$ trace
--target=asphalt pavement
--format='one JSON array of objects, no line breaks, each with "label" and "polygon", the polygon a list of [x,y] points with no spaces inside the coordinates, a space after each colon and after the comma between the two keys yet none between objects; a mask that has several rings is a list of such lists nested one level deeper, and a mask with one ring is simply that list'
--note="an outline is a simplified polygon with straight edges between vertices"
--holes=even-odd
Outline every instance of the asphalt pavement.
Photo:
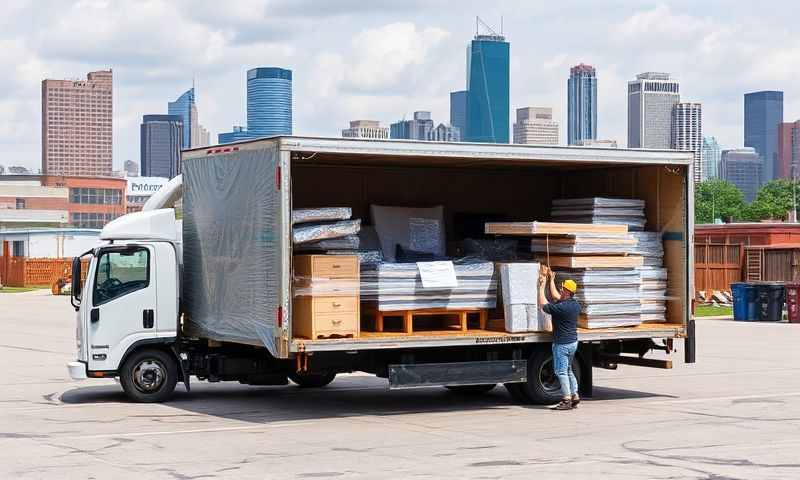
[{"label": "asphalt pavement", "polygon": [[64,365],[75,356],[74,314],[68,298],[33,292],[0,295],[0,478],[43,479],[373,479],[437,478],[470,479],[783,479],[800,478],[800,325],[698,320],[698,364],[684,365],[681,341],[671,371],[621,365],[617,371],[595,370],[595,396],[568,413],[515,405],[502,387],[480,397],[463,397],[440,388],[389,391],[384,380],[359,374],[341,376],[327,388],[311,392],[293,387],[250,387],[231,383],[209,384],[195,382],[189,394],[179,384],[174,400],[165,404],[129,404],[115,380],[70,381]]}]

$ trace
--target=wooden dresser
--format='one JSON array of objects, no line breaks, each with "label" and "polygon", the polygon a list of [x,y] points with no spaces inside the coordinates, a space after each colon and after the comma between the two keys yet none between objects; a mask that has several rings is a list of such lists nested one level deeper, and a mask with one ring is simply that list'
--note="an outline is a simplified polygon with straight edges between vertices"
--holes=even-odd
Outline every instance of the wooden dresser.
[{"label": "wooden dresser", "polygon": [[359,262],[357,256],[341,255],[297,255],[293,257],[294,281],[296,288],[311,291],[307,294],[293,297],[292,323],[294,336],[312,339],[346,337],[358,338],[360,328],[360,299],[358,291],[359,279]]}]

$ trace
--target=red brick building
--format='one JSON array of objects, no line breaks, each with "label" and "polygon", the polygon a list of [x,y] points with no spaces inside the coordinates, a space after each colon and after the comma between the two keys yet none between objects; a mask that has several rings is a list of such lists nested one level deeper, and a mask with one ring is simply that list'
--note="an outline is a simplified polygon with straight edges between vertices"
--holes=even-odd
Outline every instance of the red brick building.
[{"label": "red brick building", "polygon": [[776,173],[779,178],[789,178],[800,177],[800,171],[796,171],[797,167],[800,162],[800,120],[795,122],[779,124],[778,139],[778,163]]},{"label": "red brick building", "polygon": [[6,217],[6,223],[47,226],[70,226],[80,228],[101,228],[110,221],[126,213],[127,203],[126,196],[127,180],[123,178],[43,175],[5,175],[0,178],[0,210],[0,222]]}]

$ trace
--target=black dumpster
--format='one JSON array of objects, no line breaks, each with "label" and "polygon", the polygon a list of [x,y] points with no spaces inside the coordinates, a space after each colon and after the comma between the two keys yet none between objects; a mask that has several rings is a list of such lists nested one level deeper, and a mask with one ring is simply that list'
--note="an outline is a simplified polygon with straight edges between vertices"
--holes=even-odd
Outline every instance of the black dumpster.
[{"label": "black dumpster", "polygon": [[783,283],[771,282],[760,283],[755,285],[756,293],[756,300],[757,318],[761,321],[781,321],[784,301],[784,295],[785,291]]}]

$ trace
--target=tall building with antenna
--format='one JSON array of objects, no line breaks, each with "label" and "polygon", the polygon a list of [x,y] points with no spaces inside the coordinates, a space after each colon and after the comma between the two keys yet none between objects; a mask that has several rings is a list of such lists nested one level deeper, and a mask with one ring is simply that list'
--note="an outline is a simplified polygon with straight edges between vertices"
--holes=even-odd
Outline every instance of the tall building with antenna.
[{"label": "tall building with antenna", "polygon": [[476,17],[476,33],[467,50],[466,124],[462,139],[469,142],[509,143],[510,93],[510,44],[506,42],[502,29],[502,19],[500,33],[496,32],[478,17]]},{"label": "tall building with antenna", "polygon": [[194,81],[192,88],[188,90],[181,95],[173,102],[168,102],[168,114],[180,116],[183,124],[182,129],[182,136],[181,149],[186,149],[198,147],[208,146],[210,142],[210,137],[209,133],[199,122],[198,113],[196,103]]}]

